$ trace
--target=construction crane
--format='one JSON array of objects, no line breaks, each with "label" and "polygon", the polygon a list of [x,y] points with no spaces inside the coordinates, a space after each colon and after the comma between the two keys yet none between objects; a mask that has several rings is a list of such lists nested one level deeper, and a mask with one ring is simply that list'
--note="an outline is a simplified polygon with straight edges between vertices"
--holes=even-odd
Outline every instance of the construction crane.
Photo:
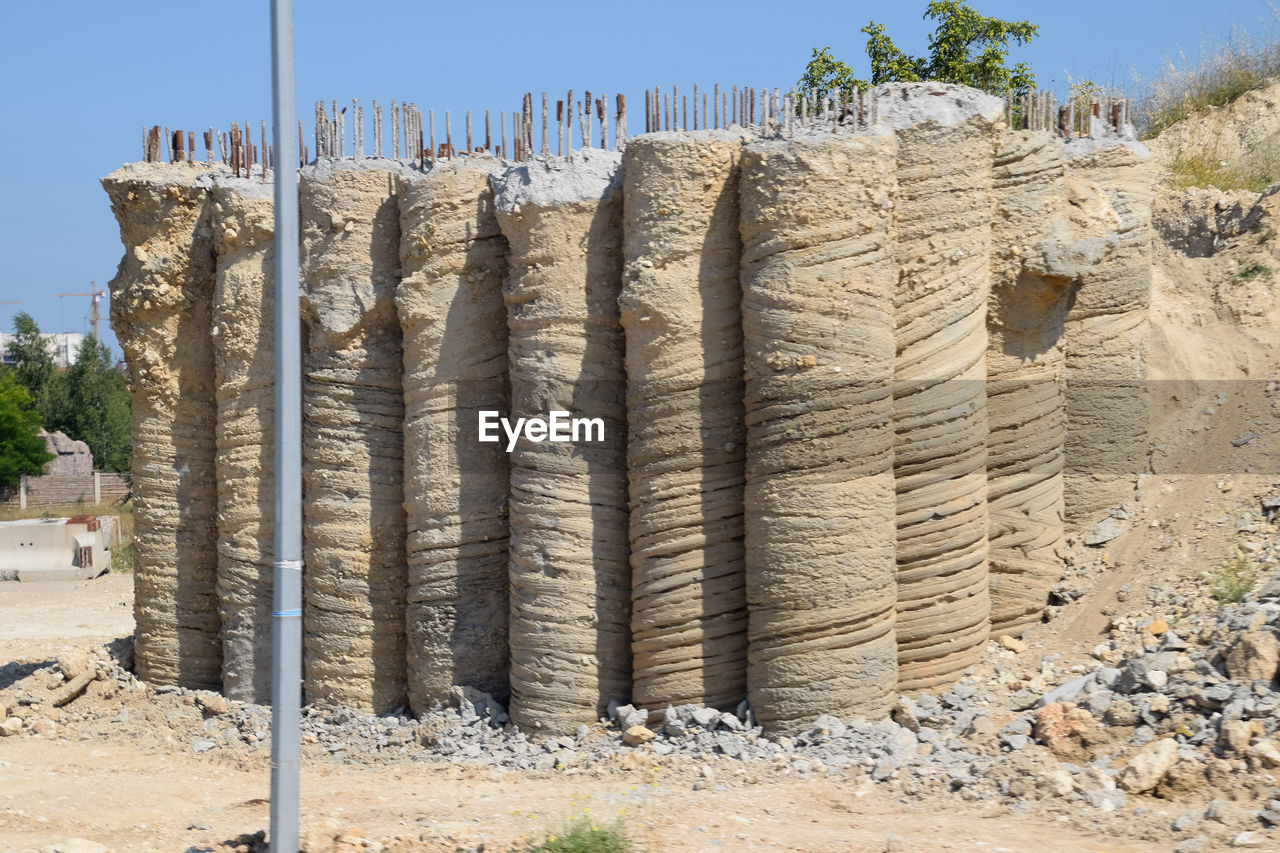
[{"label": "construction crane", "polygon": [[55,296],[60,297],[91,296],[91,312],[90,319],[92,332],[95,340],[101,341],[98,331],[99,327],[99,301],[102,296],[106,296],[108,292],[97,288],[96,282],[91,281],[91,290],[87,292],[64,293],[54,294]]}]

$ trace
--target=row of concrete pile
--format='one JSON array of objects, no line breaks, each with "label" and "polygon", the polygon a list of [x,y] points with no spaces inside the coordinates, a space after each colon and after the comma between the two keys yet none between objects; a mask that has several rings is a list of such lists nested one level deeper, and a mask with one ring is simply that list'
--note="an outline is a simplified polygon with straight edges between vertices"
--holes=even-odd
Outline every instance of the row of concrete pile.
[{"label": "row of concrete pile", "polygon": [[[769,731],[795,731],[825,712],[884,717],[895,693],[948,683],[976,661],[992,633],[1016,633],[1038,619],[1058,572],[1066,517],[1086,518],[1127,498],[1147,444],[1141,383],[1149,281],[1150,178],[1141,146],[1118,139],[1072,140],[1004,127],[1001,101],[971,90],[930,84],[886,87],[872,129],[796,130],[766,139],[735,131],[642,134],[619,152],[593,150],[513,164],[482,154],[419,166],[383,159],[325,159],[301,169],[306,701],[377,712],[429,708],[465,685],[509,702],[511,718],[525,730],[561,735],[597,718],[612,699],[652,708],[685,703],[734,709],[744,698]],[[137,661],[141,676],[262,702],[269,698],[272,468],[272,208],[270,183],[229,176],[220,166],[132,164],[104,179],[127,251],[112,286],[112,321],[130,368],[134,393]],[[604,440],[479,442],[480,412],[497,411],[512,422],[561,410],[602,423]]]}]

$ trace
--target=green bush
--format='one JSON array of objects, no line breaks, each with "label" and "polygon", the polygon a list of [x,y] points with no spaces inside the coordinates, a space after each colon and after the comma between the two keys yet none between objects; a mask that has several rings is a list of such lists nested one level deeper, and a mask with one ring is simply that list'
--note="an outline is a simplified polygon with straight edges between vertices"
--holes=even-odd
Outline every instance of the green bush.
[{"label": "green bush", "polygon": [[934,81],[967,85],[998,95],[1026,93],[1034,87],[1034,76],[1026,63],[1006,64],[1011,44],[1024,45],[1037,35],[1038,27],[1027,21],[1007,21],[981,15],[969,5],[958,0],[934,0],[927,4],[924,19],[937,21],[936,28],[929,38],[929,56],[916,57],[905,53],[894,44],[882,24],[871,21],[860,31],[868,36],[866,50],[871,66],[871,80],[856,79],[848,65],[832,56],[829,48],[814,48],[812,57],[797,88],[820,103],[828,95],[840,92],[848,99],[854,92],[880,83]]},{"label": "green bush", "polygon": [[635,853],[636,849],[619,824],[600,825],[586,819],[575,822],[559,832],[548,834],[543,840],[528,848],[526,853]]},{"label": "green bush", "polygon": [[1239,602],[1251,591],[1257,579],[1256,574],[1245,555],[1240,554],[1213,571],[1208,578],[1210,594],[1219,602],[1225,604]]},{"label": "green bush", "polygon": [[127,542],[123,542],[111,551],[111,571],[118,573],[132,573],[134,570],[134,547],[132,541]]}]

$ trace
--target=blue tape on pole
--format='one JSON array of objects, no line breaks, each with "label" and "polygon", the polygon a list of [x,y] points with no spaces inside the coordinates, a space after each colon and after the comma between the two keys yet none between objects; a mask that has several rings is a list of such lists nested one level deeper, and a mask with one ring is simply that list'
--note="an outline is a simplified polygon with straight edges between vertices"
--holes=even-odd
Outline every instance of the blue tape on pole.
[{"label": "blue tape on pole", "polygon": [[290,609],[292,610],[273,611],[273,616],[280,617],[284,617],[301,616],[301,609]]}]

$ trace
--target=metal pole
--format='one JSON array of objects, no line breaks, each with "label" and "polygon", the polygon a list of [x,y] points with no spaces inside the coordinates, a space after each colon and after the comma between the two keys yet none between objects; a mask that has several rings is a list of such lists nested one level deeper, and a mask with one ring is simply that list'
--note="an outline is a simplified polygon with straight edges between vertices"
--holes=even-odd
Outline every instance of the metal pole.
[{"label": "metal pole", "polygon": [[296,123],[292,0],[271,0],[273,132],[278,164],[274,183],[275,315],[274,488],[271,788],[269,834],[271,851],[293,853],[299,849],[299,806],[302,619],[301,462],[301,362],[299,294],[299,232],[297,146],[292,131]]}]

